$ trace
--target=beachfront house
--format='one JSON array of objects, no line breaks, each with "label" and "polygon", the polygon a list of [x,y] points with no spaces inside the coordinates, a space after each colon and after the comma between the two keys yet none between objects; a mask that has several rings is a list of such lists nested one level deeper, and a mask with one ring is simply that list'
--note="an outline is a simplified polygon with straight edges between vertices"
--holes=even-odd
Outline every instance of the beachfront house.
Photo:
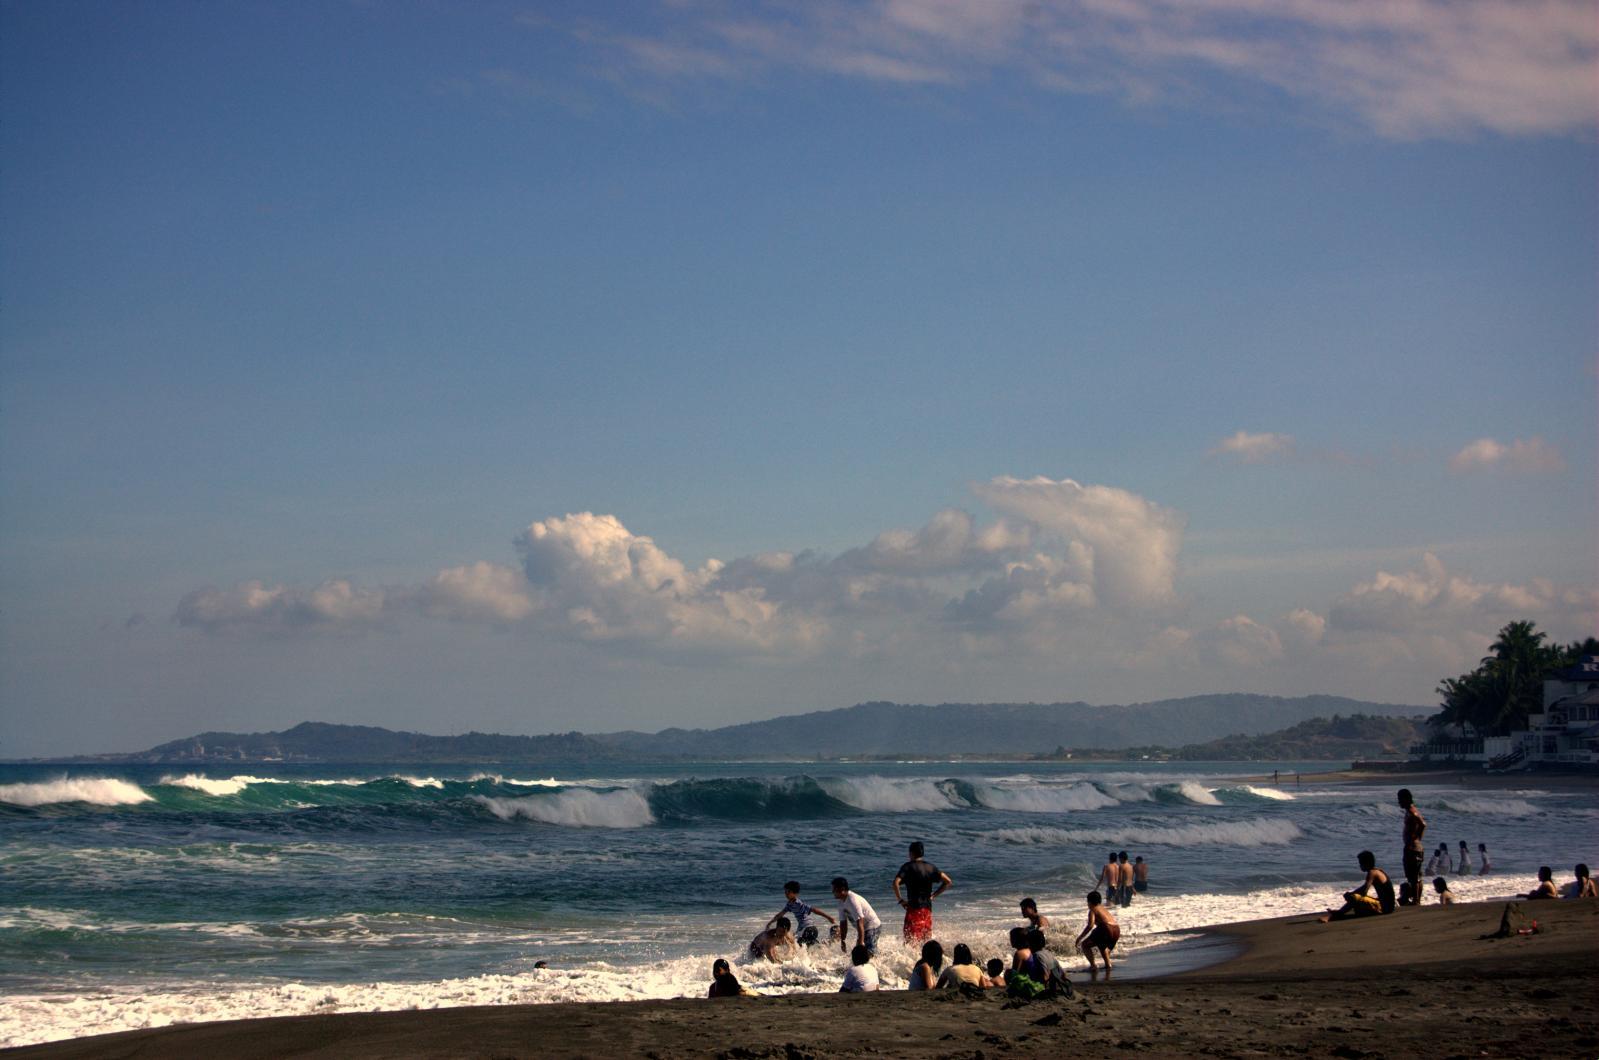
[{"label": "beachfront house", "polygon": [[1599,656],[1584,656],[1572,666],[1554,674],[1543,682],[1542,712],[1529,714],[1527,729],[1513,732],[1506,736],[1485,738],[1480,756],[1487,769],[1515,769],[1548,766],[1599,769]]}]

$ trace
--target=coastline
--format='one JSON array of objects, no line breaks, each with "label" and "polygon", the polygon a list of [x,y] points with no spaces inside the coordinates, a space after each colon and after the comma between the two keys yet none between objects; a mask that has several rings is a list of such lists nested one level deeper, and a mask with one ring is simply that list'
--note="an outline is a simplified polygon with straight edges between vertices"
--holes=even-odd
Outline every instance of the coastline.
[{"label": "coastline", "polygon": [[1161,978],[1079,982],[1076,998],[1014,1003],[995,990],[974,997],[952,992],[858,995],[816,994],[714,1001],[702,999],[509,1006],[303,1016],[173,1026],[27,1046],[3,1052],[14,1058],[187,1057],[451,1057],[712,1056],[733,1058],[853,1056],[1059,1056],[1062,1049],[1130,1049],[1149,1056],[1333,1055],[1342,1057],[1500,1055],[1536,1050],[1540,1056],[1592,1056],[1599,1051],[1599,1018],[1591,1009],[1599,974],[1592,957],[1599,945],[1599,902],[1523,903],[1523,909],[1541,922],[1538,935],[1484,940],[1498,924],[1504,901],[1398,910],[1393,916],[1323,925],[1306,915],[1219,925],[1200,933],[1206,943],[1227,946],[1226,960]]}]

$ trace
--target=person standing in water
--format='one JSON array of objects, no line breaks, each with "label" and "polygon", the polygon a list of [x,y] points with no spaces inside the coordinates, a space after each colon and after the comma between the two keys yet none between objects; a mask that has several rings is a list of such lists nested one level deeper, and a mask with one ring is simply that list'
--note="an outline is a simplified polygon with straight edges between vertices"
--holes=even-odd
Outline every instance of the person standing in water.
[{"label": "person standing in water", "polygon": [[909,845],[910,860],[901,866],[893,881],[892,887],[897,900],[904,909],[903,936],[907,944],[931,939],[933,934],[932,900],[942,894],[953,883],[949,876],[924,859],[924,844],[916,840]]},{"label": "person standing in water", "polygon": [[1407,787],[1397,791],[1397,800],[1405,815],[1402,833],[1402,860],[1404,876],[1409,886],[1407,904],[1420,906],[1422,893],[1421,888],[1422,871],[1424,858],[1423,839],[1426,823],[1415,804],[1411,791]]},{"label": "person standing in water", "polygon": [[1491,870],[1491,865],[1485,843],[1478,843],[1479,860],[1480,866],[1478,871],[1479,875],[1487,875]]},{"label": "person standing in water", "polygon": [[1472,868],[1469,855],[1469,850],[1466,841],[1462,840],[1459,843],[1459,862],[1456,868],[1456,875],[1468,875],[1472,873]]},{"label": "person standing in water", "polygon": [[1096,888],[1111,899],[1113,899],[1119,886],[1120,874],[1116,851],[1107,854],[1107,862],[1096,881]]},{"label": "person standing in water", "polygon": [[1148,883],[1149,864],[1140,856],[1135,858],[1133,887],[1136,892],[1141,895],[1147,891]]}]

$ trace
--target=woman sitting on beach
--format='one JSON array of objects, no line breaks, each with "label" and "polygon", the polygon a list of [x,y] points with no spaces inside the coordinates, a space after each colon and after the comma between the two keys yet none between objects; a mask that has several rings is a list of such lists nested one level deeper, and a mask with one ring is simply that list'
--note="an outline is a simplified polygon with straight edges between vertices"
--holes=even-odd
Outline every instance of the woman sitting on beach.
[{"label": "woman sitting on beach", "polygon": [[1104,904],[1101,894],[1097,891],[1091,891],[1086,897],[1088,912],[1087,920],[1083,930],[1076,939],[1076,943],[1088,960],[1091,975],[1097,976],[1098,967],[1095,962],[1095,951],[1097,950],[1108,975],[1111,970],[1110,950],[1114,948],[1120,936],[1120,929],[1114,917]]},{"label": "woman sitting on beach", "polygon": [[709,998],[747,996],[758,996],[755,991],[746,990],[732,973],[728,960],[718,958],[713,964],[713,981],[707,994]]},{"label": "woman sitting on beach", "polygon": [[955,989],[965,986],[980,987],[984,985],[982,972],[975,964],[969,947],[963,943],[955,944],[952,954],[952,963],[943,972],[937,982],[938,989]]},{"label": "woman sitting on beach", "polygon": [[1394,887],[1386,872],[1376,867],[1374,854],[1369,851],[1361,851],[1356,858],[1360,868],[1367,873],[1363,883],[1352,891],[1344,893],[1345,903],[1339,910],[1331,911],[1317,919],[1324,923],[1337,920],[1392,913],[1395,907]]},{"label": "woman sitting on beach", "polygon": [[1537,900],[1554,899],[1558,897],[1557,891],[1552,879],[1552,869],[1548,866],[1541,866],[1538,871],[1538,885],[1525,896],[1529,900]]},{"label": "woman sitting on beach", "polygon": [[1578,863],[1575,867],[1574,872],[1575,880],[1563,889],[1563,897],[1572,898],[1594,898],[1599,897],[1599,889],[1591,877],[1588,866],[1584,863]]},{"label": "woman sitting on beach", "polygon": [[1432,881],[1441,906],[1448,906],[1456,903],[1454,895],[1448,888],[1447,880],[1440,875]]},{"label": "woman sitting on beach", "polygon": [[1009,935],[1009,942],[1014,951],[1009,971],[1013,972],[1025,970],[1032,953],[1028,945],[1028,928],[1022,927],[1011,928]]},{"label": "woman sitting on beach", "polygon": [[778,916],[773,926],[762,931],[753,938],[749,945],[749,951],[753,956],[762,957],[769,961],[780,962],[794,955],[797,950],[797,942],[792,932],[792,924],[786,916]]},{"label": "woman sitting on beach", "polygon": [[943,962],[944,954],[941,944],[935,940],[930,940],[923,944],[921,951],[921,958],[912,969],[908,989],[914,991],[933,989],[938,981]]}]

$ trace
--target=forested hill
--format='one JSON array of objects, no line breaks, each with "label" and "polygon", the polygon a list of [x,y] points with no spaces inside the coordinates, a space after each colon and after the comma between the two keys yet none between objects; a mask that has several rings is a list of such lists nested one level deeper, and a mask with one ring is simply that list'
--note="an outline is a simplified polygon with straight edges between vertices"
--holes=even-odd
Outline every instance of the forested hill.
[{"label": "forested hill", "polygon": [[910,705],[878,702],[708,730],[669,729],[655,733],[629,732],[589,735],[576,732],[535,736],[474,733],[438,736],[373,727],[307,722],[281,732],[245,733],[207,732],[129,754],[94,756],[101,760],[168,762],[278,760],[340,762],[490,762],[667,759],[807,759],[864,756],[1047,755],[1059,748],[1179,747],[1216,740],[1219,732],[1246,737],[1282,730],[1314,718],[1360,714],[1387,717],[1413,716],[1429,712],[1421,706],[1372,703],[1330,696],[1288,698],[1225,693],[1122,706],[1092,706],[1083,703]]}]

